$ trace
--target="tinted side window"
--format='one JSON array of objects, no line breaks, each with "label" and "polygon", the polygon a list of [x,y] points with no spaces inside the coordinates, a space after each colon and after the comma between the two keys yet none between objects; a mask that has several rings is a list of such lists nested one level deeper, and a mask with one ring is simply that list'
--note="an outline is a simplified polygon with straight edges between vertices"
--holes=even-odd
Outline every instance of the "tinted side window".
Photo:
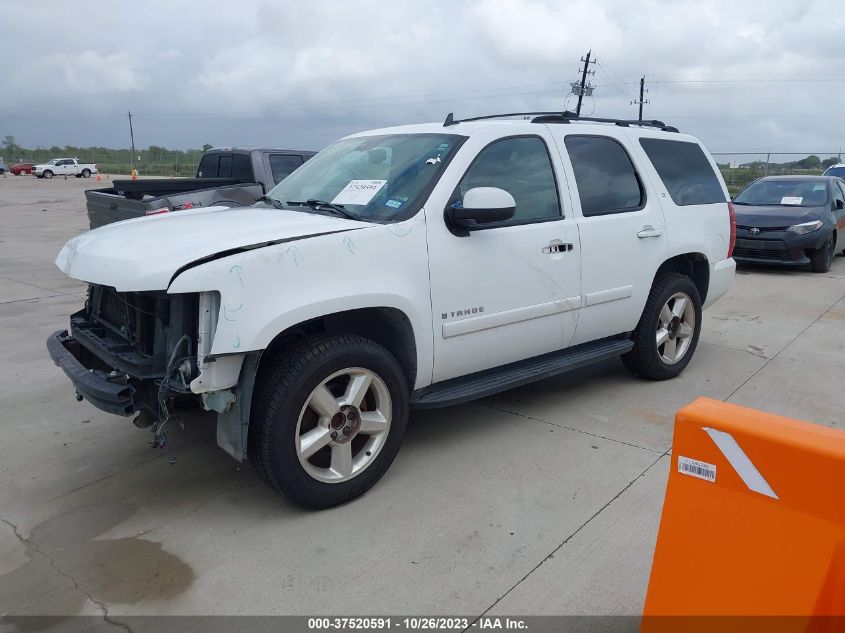
[{"label": "tinted side window", "polygon": [[835,182],[832,187],[833,193],[833,197],[834,201],[838,199],[843,201],[843,204],[845,204],[845,195],[842,193],[845,192],[845,187],[843,187],[843,183],[841,182]]},{"label": "tinted side window", "polygon": [[675,204],[679,206],[727,202],[725,195],[711,165],[698,144],[689,142],[649,138],[641,138],[640,143],[654,166]]},{"label": "tinted side window", "polygon": [[546,145],[539,137],[515,137],[496,141],[481,151],[467,171],[458,187],[458,195],[453,198],[453,204],[457,204],[470,189],[478,187],[496,187],[506,190],[513,196],[516,203],[516,210],[512,219],[499,224],[517,224],[526,222],[561,218],[561,213],[555,179]]},{"label": "tinted side window", "polygon": [[219,159],[218,178],[231,178],[232,170],[232,155],[220,155]]},{"label": "tinted side window", "polygon": [[198,169],[197,176],[200,178],[216,178],[218,171],[218,161],[219,155],[215,154],[206,154],[201,159]]},{"label": "tinted side window", "polygon": [[254,176],[250,156],[242,154],[234,154],[231,158],[231,177],[239,180],[242,182],[250,182],[254,181]]},{"label": "tinted side window", "polygon": [[569,135],[565,139],[565,144],[571,160],[584,216],[592,216],[632,211],[642,207],[645,197],[641,184],[630,158],[622,145],[615,140],[607,137]]},{"label": "tinted side window", "polygon": [[273,179],[275,183],[279,183],[302,164],[302,160],[300,156],[290,155],[271,154],[269,158]]}]

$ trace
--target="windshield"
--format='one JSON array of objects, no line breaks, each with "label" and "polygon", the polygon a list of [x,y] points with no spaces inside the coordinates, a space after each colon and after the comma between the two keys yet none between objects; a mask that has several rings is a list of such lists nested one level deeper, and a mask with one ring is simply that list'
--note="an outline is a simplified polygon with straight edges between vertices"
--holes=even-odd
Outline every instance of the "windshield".
[{"label": "windshield", "polygon": [[58,163],[59,159],[52,159],[46,164],[54,165]]},{"label": "windshield", "polygon": [[845,166],[835,166],[837,167],[832,167],[825,171],[824,174],[826,176],[832,176],[836,177],[845,178]]},{"label": "windshield", "polygon": [[444,134],[395,134],[341,139],[319,153],[287,177],[268,193],[267,197],[287,208],[321,211],[324,207],[312,205],[308,207],[291,204],[318,201],[341,206],[351,214],[364,220],[383,221],[405,219],[414,213],[422,202],[419,198],[436,182],[445,165],[466,137]]},{"label": "windshield", "polygon": [[763,179],[750,184],[733,199],[734,204],[739,204],[761,206],[795,206],[808,207],[821,206],[827,203],[827,186],[825,182],[817,180],[799,180],[795,179],[785,180],[767,180]]}]

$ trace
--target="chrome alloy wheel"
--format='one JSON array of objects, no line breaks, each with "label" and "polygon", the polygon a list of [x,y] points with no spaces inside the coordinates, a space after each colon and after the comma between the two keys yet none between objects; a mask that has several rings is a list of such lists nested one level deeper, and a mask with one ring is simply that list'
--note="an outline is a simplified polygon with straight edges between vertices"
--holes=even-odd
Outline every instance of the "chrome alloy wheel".
[{"label": "chrome alloy wheel", "polygon": [[672,295],[663,307],[658,318],[656,333],[656,342],[658,354],[664,363],[672,365],[683,359],[690,347],[696,327],[696,317],[694,304],[690,297],[684,292],[679,292]]},{"label": "chrome alloy wheel", "polygon": [[332,374],[312,391],[300,413],[296,428],[296,450],[300,463],[309,476],[323,483],[340,483],[356,477],[376,459],[388,437],[392,415],[392,400],[387,386],[379,376],[367,369],[356,367],[341,370]]}]

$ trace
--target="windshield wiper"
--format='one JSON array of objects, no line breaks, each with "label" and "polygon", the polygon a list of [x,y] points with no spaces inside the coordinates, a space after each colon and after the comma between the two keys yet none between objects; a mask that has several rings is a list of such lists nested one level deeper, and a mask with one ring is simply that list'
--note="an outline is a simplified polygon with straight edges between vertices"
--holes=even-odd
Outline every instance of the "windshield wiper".
[{"label": "windshield wiper", "polygon": [[262,195],[262,196],[256,199],[256,202],[262,202],[271,204],[275,208],[280,209],[284,208],[283,204],[278,200],[272,198],[266,195]]},{"label": "windshield wiper", "polygon": [[316,209],[325,209],[333,212],[338,215],[348,218],[348,219],[359,220],[359,216],[348,210],[342,205],[332,203],[315,199],[309,199],[305,201],[287,201],[285,204],[293,206],[307,206]]}]

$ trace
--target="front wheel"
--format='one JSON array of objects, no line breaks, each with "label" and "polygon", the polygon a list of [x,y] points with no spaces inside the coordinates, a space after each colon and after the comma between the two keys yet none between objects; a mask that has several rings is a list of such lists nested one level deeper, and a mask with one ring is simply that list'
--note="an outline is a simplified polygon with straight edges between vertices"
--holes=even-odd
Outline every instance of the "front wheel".
[{"label": "front wheel", "polygon": [[810,254],[811,268],[813,272],[822,273],[828,272],[832,264],[835,253],[835,237],[832,233],[829,238],[821,248],[815,250]]},{"label": "front wheel", "polygon": [[43,173],[43,177],[47,179],[51,179],[53,176],[54,175],[52,171],[48,170],[45,170]]},{"label": "front wheel", "polygon": [[306,339],[288,353],[274,360],[262,381],[249,429],[249,459],[265,483],[300,505],[318,509],[336,505],[362,494],[378,481],[394,460],[403,439],[408,416],[408,385],[401,367],[387,350],[371,340],[352,335],[323,335]]},{"label": "front wheel", "polygon": [[88,169],[84,169],[81,174],[83,178],[90,178],[91,174],[91,171]]},{"label": "front wheel", "polygon": [[634,348],[622,357],[624,365],[634,373],[653,380],[664,380],[679,375],[690,361],[695,351],[700,333],[702,308],[698,289],[689,277],[676,273],[664,273],[655,280],[641,318],[633,335]]}]

